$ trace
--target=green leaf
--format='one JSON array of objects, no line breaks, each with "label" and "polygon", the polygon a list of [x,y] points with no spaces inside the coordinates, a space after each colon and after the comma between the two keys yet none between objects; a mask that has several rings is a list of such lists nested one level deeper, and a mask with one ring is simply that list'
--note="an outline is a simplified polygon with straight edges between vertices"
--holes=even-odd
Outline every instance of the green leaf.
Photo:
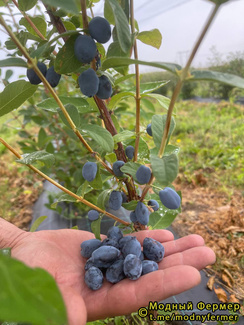
[{"label": "green leaf", "polygon": [[[89,106],[88,102],[84,99],[79,97],[74,97],[60,96],[59,98],[63,104],[63,105],[70,104],[71,104],[79,108],[80,107],[88,108]],[[56,113],[59,106],[57,102],[52,98],[49,98],[37,104],[37,107],[51,111]]]},{"label": "green leaf", "polygon": [[48,216],[40,216],[40,217],[36,219],[34,223],[32,225],[29,231],[31,232],[35,232],[40,225],[47,217]]},{"label": "green leaf", "polygon": [[130,175],[134,178],[136,178],[136,174],[137,170],[141,165],[138,163],[132,162],[128,162],[124,164],[120,169],[122,172]]},{"label": "green leaf", "polygon": [[52,202],[51,208],[56,208],[57,204],[60,202],[75,202],[78,200],[68,194],[64,193],[66,194],[61,193],[59,197],[58,196],[53,204]]},{"label": "green leaf", "polygon": [[111,25],[115,25],[115,21],[113,11],[110,5],[109,1],[105,1],[104,4],[104,16],[108,21]]},{"label": "green leaf", "polygon": [[110,101],[108,106],[110,109],[114,109],[120,101],[121,101],[129,97],[133,97],[135,94],[136,93],[129,91],[125,91],[127,92],[121,92],[113,96],[112,97]]},{"label": "green leaf", "polygon": [[75,0],[68,0],[70,1],[64,0],[43,0],[43,3],[49,5],[53,7],[57,7],[71,13],[76,14],[80,11],[80,9],[77,4],[77,1]]},{"label": "green leaf", "polygon": [[96,220],[91,223],[91,229],[94,234],[96,238],[97,239],[101,240],[100,234],[101,230],[101,218],[100,218]]},{"label": "green leaf", "polygon": [[[163,155],[166,156],[174,153],[174,154],[178,155],[180,150],[181,149],[177,146],[171,145],[167,145],[166,147]],[[156,155],[158,154],[158,150],[155,146],[154,148],[150,150],[150,154],[152,155]]]},{"label": "green leaf", "polygon": [[158,49],[160,48],[162,41],[162,36],[159,30],[157,29],[152,29],[154,30],[140,32],[137,36],[137,40],[138,39],[142,42],[148,45],[150,45]]},{"label": "green leaf", "polygon": [[156,212],[152,212],[154,213],[150,214],[149,221],[148,225],[152,227],[152,229],[164,229],[170,226],[178,214],[177,210],[168,210],[163,216]]},{"label": "green leaf", "polygon": [[0,255],[9,256],[10,258],[11,254],[11,248],[2,248],[4,249],[0,249]]},{"label": "green leaf", "polygon": [[38,135],[38,145],[39,147],[43,147],[44,143],[45,145],[45,140],[47,136],[47,135],[44,129],[42,128],[40,128]]},{"label": "green leaf", "polygon": [[16,58],[12,57],[14,58],[9,58],[4,60],[0,60],[0,67],[22,67],[27,68],[27,64],[23,59],[19,58]]},{"label": "green leaf", "polygon": [[114,143],[122,142],[135,136],[135,133],[131,131],[127,130],[126,130],[124,131],[123,131],[113,136]]},{"label": "green leaf", "polygon": [[[165,115],[154,115],[152,118],[152,129],[153,139],[156,146],[159,151],[160,148],[162,139],[167,117],[166,113]],[[173,117],[172,116],[170,126],[169,133],[167,141],[167,144],[173,131],[175,127],[175,121]]]},{"label": "green leaf", "polygon": [[22,11],[27,11],[34,7],[36,5],[37,1],[38,0],[18,0],[19,9]]},{"label": "green leaf", "polygon": [[108,1],[113,12],[116,27],[118,39],[121,49],[126,53],[128,52],[131,47],[131,42],[130,31],[127,18],[123,10],[120,6],[117,0],[105,0]]},{"label": "green leaf", "polygon": [[77,59],[74,52],[74,45],[76,38],[80,35],[74,35],[70,37],[59,51],[56,57],[55,64],[54,62],[55,71],[58,73],[63,74],[70,73],[75,71],[82,66],[82,63],[78,60]]},{"label": "green leaf", "polygon": [[1,319],[6,321],[30,323],[34,325],[40,325],[47,324],[58,325],[67,323],[67,317],[64,303],[61,294],[53,277],[46,271],[40,268],[30,268],[23,263],[7,256],[0,255],[0,311]]},{"label": "green leaf", "polygon": [[[34,17],[28,16],[28,17],[33,23],[41,33],[44,37],[46,37],[46,33],[47,25],[45,21],[42,17],[37,17],[39,16]],[[19,24],[24,26],[31,34],[38,36],[38,35],[26,19],[24,17],[20,19]]]},{"label": "green leaf", "polygon": [[203,81],[201,80],[213,81],[222,83],[227,84],[231,86],[240,88],[244,89],[244,78],[242,78],[238,76],[232,74],[219,72],[204,70],[196,70],[191,72],[191,75],[195,78],[191,78],[186,81]]},{"label": "green leaf", "polygon": [[108,201],[109,197],[109,195],[111,191],[110,189],[107,189],[105,190],[99,194],[99,195],[97,199],[97,206],[103,210],[105,210],[105,206],[107,201]]},{"label": "green leaf", "polygon": [[113,164],[113,163],[117,161],[117,157],[115,153],[110,153],[106,155],[105,154],[105,158],[108,162]]},{"label": "green leaf", "polygon": [[22,105],[27,99],[33,95],[36,90],[38,86],[30,84],[30,83],[23,80],[19,80],[8,84],[0,94],[0,116],[2,116],[12,111]]},{"label": "green leaf", "polygon": [[54,155],[47,152],[43,150],[44,151],[38,151],[30,153],[24,154],[22,155],[22,159],[19,159],[15,160],[19,163],[24,164],[32,164],[38,161],[42,162],[45,166],[49,168],[50,167],[55,163],[55,160]]},{"label": "green leaf", "polygon": [[[140,94],[143,95],[148,94],[160,88],[168,83],[170,81],[155,81],[157,82],[153,82],[141,83],[140,86]],[[167,97],[162,96],[165,98]],[[132,90],[134,90],[133,88]]]},{"label": "green leaf", "polygon": [[[181,207],[178,208],[180,209],[171,210],[167,209],[161,202],[159,198],[158,194],[154,194],[150,196],[150,199],[155,199],[159,204],[159,209],[155,212],[151,213],[149,219],[149,225],[154,229],[163,229],[169,227],[172,223],[176,217],[181,211]],[[181,192],[179,190],[177,193],[181,196]]]},{"label": "green leaf", "polygon": [[178,158],[176,154],[169,154],[171,155],[164,156],[161,158],[155,155],[151,155],[150,157],[151,165],[153,173],[154,176],[159,183],[165,186],[166,186],[173,182],[177,176],[178,174]]},{"label": "green leaf", "polygon": [[127,66],[133,64],[138,64],[156,67],[159,68],[169,71],[177,75],[177,70],[181,70],[182,69],[180,65],[172,63],[154,62],[152,62],[137,60],[129,58],[117,57],[111,57],[103,61],[102,68],[105,70],[110,68],[114,68],[123,66]]},{"label": "green leaf", "polygon": [[113,138],[109,131],[108,131],[102,127],[94,124],[85,124],[87,125],[82,125],[81,131],[86,131],[90,137],[100,145],[102,149],[106,151],[107,152],[112,152],[114,147],[114,143]]},{"label": "green leaf", "polygon": [[127,51],[126,53],[121,49],[120,44],[118,41],[114,41],[116,42],[111,43],[108,48],[107,53],[107,57],[106,55],[107,59],[109,57],[116,57],[116,56],[120,57],[124,57],[129,56],[130,52],[131,51]]},{"label": "green leaf", "polygon": [[174,154],[178,155],[178,154],[180,150],[181,149],[177,146],[171,145],[167,145],[164,152],[164,156],[172,154]]},{"label": "green leaf", "polygon": [[[65,107],[68,113],[74,124],[78,127],[80,126],[80,116],[78,110],[75,106],[71,104],[66,104]],[[64,114],[61,110],[62,109],[58,109],[58,111],[59,115],[63,122],[67,127],[71,128],[71,127],[66,118]]]},{"label": "green leaf", "polygon": [[170,99],[160,94],[152,93],[150,94],[144,94],[140,97],[144,98],[147,97],[157,100],[159,104],[167,110],[168,110],[169,105],[170,101]]},{"label": "green leaf", "polygon": [[138,203],[138,201],[134,200],[131,201],[127,203],[123,203],[122,205],[126,210],[130,210],[134,211]]}]

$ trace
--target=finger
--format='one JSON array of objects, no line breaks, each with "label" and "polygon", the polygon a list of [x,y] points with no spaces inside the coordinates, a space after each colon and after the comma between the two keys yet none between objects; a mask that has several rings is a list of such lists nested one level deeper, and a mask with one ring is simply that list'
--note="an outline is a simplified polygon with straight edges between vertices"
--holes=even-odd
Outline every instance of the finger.
[{"label": "finger", "polygon": [[170,231],[162,229],[159,229],[155,230],[143,230],[136,233],[130,234],[137,237],[137,239],[141,244],[142,246],[144,238],[148,237],[152,238],[160,242],[165,242],[172,241],[174,240],[174,236]]},{"label": "finger", "polygon": [[165,243],[163,243],[163,245],[165,249],[165,256],[167,256],[184,251],[191,248],[195,247],[204,246],[204,240],[201,236],[197,235],[193,234],[195,235],[189,235],[173,241],[169,241]]},{"label": "finger", "polygon": [[96,313],[92,307],[92,302],[87,304],[88,320],[92,320],[132,313],[137,311],[140,307],[147,306],[150,301],[161,301],[171,296],[176,295],[193,287],[199,284],[201,277],[199,272],[194,268],[190,266],[177,266],[164,270],[156,271],[140,277],[138,280],[134,281],[126,279],[110,287],[106,296],[103,297],[103,300],[96,301]]},{"label": "finger", "polygon": [[60,290],[62,294],[66,307],[67,312],[68,324],[71,325],[77,325],[86,324],[87,318],[87,313],[85,304],[83,298],[73,289],[69,287],[65,286],[60,286]]},{"label": "finger", "polygon": [[192,266],[197,269],[200,270],[207,266],[207,265],[214,264],[216,259],[215,252],[214,254],[213,250],[207,247],[201,246],[203,247],[198,247],[192,248],[182,252],[167,256],[167,257],[163,258],[162,262],[159,263],[159,267],[160,269],[164,269],[179,265],[187,265]]}]

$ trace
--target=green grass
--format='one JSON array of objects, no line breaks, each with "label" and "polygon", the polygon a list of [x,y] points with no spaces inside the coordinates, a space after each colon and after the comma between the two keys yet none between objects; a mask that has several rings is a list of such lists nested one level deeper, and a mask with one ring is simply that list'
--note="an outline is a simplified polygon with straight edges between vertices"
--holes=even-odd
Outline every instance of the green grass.
[{"label": "green grass", "polygon": [[[191,176],[195,170],[201,169],[214,172],[217,177],[224,186],[228,186],[241,188],[243,186],[244,178],[244,107],[240,105],[235,105],[230,103],[224,102],[217,104],[210,103],[210,104],[197,103],[192,101],[182,101],[177,104],[176,127],[171,140],[171,144],[179,145],[181,149],[180,156],[180,168],[187,176]],[[212,176],[207,171],[205,176]]]}]

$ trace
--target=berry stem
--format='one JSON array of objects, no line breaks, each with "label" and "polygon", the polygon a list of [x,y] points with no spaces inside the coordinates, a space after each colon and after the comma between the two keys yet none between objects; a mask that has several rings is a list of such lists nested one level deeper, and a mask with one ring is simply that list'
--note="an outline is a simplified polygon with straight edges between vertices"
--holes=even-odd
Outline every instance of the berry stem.
[{"label": "berry stem", "polygon": [[[134,161],[137,161],[138,149],[139,149],[140,133],[140,102],[141,98],[140,93],[140,82],[139,65],[137,64],[135,65],[136,79],[136,94],[135,98],[136,104],[136,135],[135,146],[134,157]],[[131,28],[132,36],[135,32],[135,28],[134,9],[134,0],[130,0],[130,14]],[[133,48],[134,48],[134,57],[137,61],[138,59],[138,55],[137,42],[135,37]]]},{"label": "berry stem", "polygon": [[214,18],[217,13],[220,6],[220,4],[214,6],[214,8],[205,25],[194,47],[186,64],[185,68],[182,69],[180,76],[175,88],[170,102],[168,111],[167,116],[166,123],[161,143],[160,149],[157,155],[161,158],[163,156],[167,141],[169,132],[172,114],[175,103],[181,90],[181,88],[185,79],[186,79],[188,75],[188,71],[194,58],[199,47]]},{"label": "berry stem", "polygon": [[[123,220],[105,211],[94,205],[80,196],[79,196],[61,185],[48,176],[32,165],[30,164],[26,164],[28,167],[45,179],[54,185],[67,194],[73,197],[77,200],[88,206],[93,209],[94,209],[103,214],[104,214],[125,225],[130,225],[130,223],[126,222]],[[20,154],[12,147],[5,141],[1,138],[0,137],[0,142],[15,155],[18,159],[22,158]]]}]

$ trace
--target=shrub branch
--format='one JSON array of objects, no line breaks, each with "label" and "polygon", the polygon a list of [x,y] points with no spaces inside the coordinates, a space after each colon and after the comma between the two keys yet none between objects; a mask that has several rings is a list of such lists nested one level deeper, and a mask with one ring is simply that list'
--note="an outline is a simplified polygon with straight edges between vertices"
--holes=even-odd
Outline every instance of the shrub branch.
[{"label": "shrub branch", "polygon": [[[135,146],[134,157],[134,161],[137,161],[138,149],[139,149],[140,133],[140,102],[141,98],[140,93],[140,82],[139,65],[135,63],[136,81],[136,94],[135,98],[136,104],[136,135]],[[132,36],[135,32],[135,28],[134,9],[134,0],[130,0],[130,14],[131,28]],[[134,57],[137,61],[138,59],[138,55],[137,42],[135,37],[133,48],[134,48]]]}]

